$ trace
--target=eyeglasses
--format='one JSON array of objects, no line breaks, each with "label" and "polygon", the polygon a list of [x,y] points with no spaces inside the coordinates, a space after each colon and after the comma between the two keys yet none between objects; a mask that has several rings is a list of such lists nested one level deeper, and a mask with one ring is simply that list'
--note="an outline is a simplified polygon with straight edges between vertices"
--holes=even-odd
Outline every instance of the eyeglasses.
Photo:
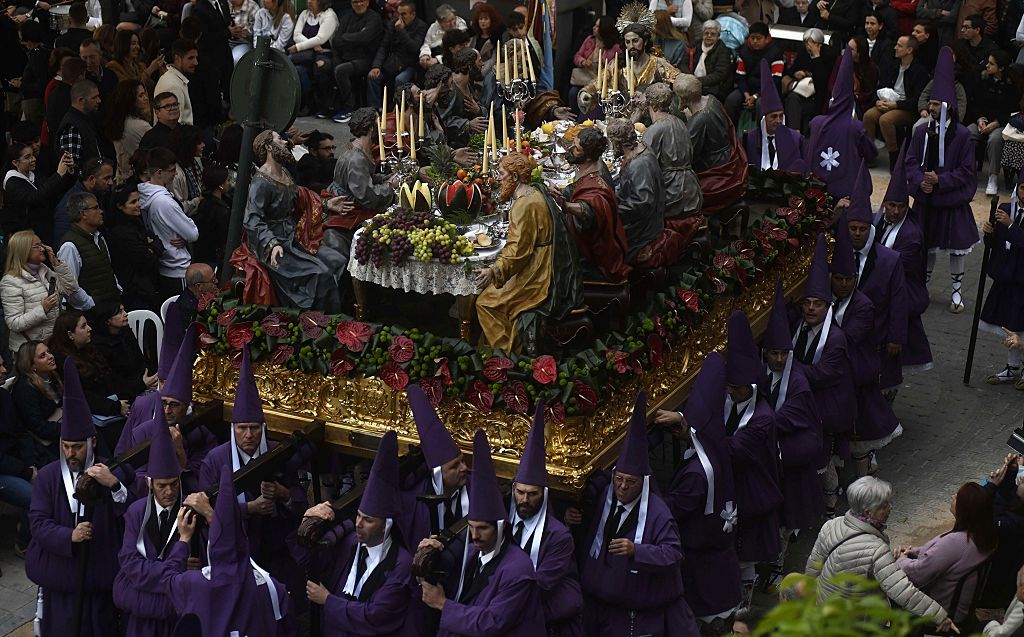
[{"label": "eyeglasses", "polygon": [[980,27],[974,27],[968,24],[965,24],[961,26],[961,30],[971,30],[980,29]]},{"label": "eyeglasses", "polygon": [[82,209],[82,212],[94,211],[102,211],[101,207],[98,205],[99,204],[88,207]]},{"label": "eyeglasses", "polygon": [[166,104],[162,106],[158,106],[156,110],[178,110],[181,105],[177,102],[174,103]]}]

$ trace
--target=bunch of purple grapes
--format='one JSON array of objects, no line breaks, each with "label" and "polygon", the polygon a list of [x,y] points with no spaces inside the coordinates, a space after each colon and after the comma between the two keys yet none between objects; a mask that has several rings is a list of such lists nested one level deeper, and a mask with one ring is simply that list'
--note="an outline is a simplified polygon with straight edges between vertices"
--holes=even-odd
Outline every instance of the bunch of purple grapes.
[{"label": "bunch of purple grapes", "polygon": [[413,252],[413,246],[407,235],[401,234],[396,234],[391,237],[389,248],[391,261],[392,266],[397,266],[403,263]]}]

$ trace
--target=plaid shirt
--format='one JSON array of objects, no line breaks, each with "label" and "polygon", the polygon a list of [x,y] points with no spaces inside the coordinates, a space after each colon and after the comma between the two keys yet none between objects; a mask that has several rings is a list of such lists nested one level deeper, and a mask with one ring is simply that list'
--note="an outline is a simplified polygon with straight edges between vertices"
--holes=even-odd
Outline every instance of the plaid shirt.
[{"label": "plaid shirt", "polygon": [[82,148],[82,138],[78,129],[74,126],[68,126],[63,134],[59,138],[58,142],[60,153],[67,152],[71,154],[74,165],[74,175],[80,174],[80,159]]}]

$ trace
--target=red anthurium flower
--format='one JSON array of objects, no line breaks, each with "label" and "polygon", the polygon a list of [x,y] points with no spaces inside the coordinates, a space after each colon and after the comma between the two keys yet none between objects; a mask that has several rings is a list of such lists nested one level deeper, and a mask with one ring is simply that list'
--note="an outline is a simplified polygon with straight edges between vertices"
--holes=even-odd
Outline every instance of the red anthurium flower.
[{"label": "red anthurium flower", "polygon": [[353,352],[357,352],[362,351],[372,336],[373,331],[370,325],[362,322],[346,321],[338,324],[336,334],[338,341],[348,349]]},{"label": "red anthurium flower", "polygon": [[549,384],[553,382],[557,379],[557,364],[553,356],[544,354],[538,357],[532,362],[532,374],[534,379],[541,384]]},{"label": "red anthurium flower", "polygon": [[492,356],[484,363],[483,374],[486,379],[492,382],[498,382],[507,380],[508,376],[507,370],[512,369],[514,365],[511,359],[499,356]]},{"label": "red anthurium flower", "polygon": [[685,290],[681,288],[677,290],[677,295],[686,308],[690,311],[695,313],[699,311],[699,297],[697,293],[691,290]]},{"label": "red anthurium flower", "polygon": [[216,294],[211,292],[203,292],[199,297],[197,303],[197,310],[201,311],[206,310],[209,306],[216,298]]},{"label": "red anthurium flower", "polygon": [[650,361],[652,366],[659,366],[662,364],[664,355],[664,344],[662,339],[657,333],[650,333],[647,338],[647,343],[650,353]]},{"label": "red anthurium flower", "polygon": [[598,401],[598,396],[596,391],[589,385],[581,381],[574,381],[574,392],[576,399],[576,405],[581,411],[590,412],[596,408]]},{"label": "red anthurium flower", "polygon": [[329,361],[329,365],[331,372],[334,376],[344,376],[354,369],[354,364],[349,360],[345,349],[339,348],[332,352]]},{"label": "red anthurium flower", "polygon": [[272,351],[270,360],[272,364],[282,366],[290,359],[294,351],[294,346],[281,344],[276,346]]},{"label": "red anthurium flower", "polygon": [[409,381],[409,376],[405,370],[395,362],[384,364],[380,371],[380,376],[383,382],[390,388],[395,391],[401,391],[405,389]]},{"label": "red anthurium flower", "polygon": [[216,321],[219,326],[225,327],[229,325],[232,321],[238,312],[238,308],[236,307],[222,312],[217,316]]},{"label": "red anthurium flower", "polygon": [[528,412],[530,405],[530,400],[525,385],[519,381],[512,381],[507,383],[502,392],[502,398],[506,405],[514,412],[520,414],[524,414]]},{"label": "red anthurium flower", "polygon": [[200,349],[204,350],[208,349],[217,343],[218,339],[210,334],[206,326],[201,323],[196,323],[196,330]]},{"label": "red anthurium flower", "polygon": [[419,385],[430,402],[435,408],[439,405],[443,397],[444,392],[442,384],[440,379],[435,378],[424,378],[419,381]]},{"label": "red anthurium flower", "polygon": [[715,293],[720,294],[724,293],[727,288],[726,283],[717,277],[709,276],[710,280],[713,284]]},{"label": "red anthurium flower", "polygon": [[724,270],[727,272],[731,272],[736,266],[735,260],[733,257],[726,254],[719,253],[715,255],[713,262],[715,266]]},{"label": "red anthurium flower", "polygon": [[279,312],[274,312],[265,317],[260,323],[260,327],[266,335],[275,338],[283,338],[290,335],[289,322],[289,317],[283,313]]},{"label": "red anthurium flower", "polygon": [[548,401],[545,407],[545,420],[552,422],[554,424],[560,424],[564,423],[565,417],[565,405],[559,400]]},{"label": "red anthurium flower", "polygon": [[774,226],[769,230],[769,234],[772,239],[778,241],[783,241],[788,239],[788,232],[784,229],[778,226]]},{"label": "red anthurium flower", "polygon": [[613,368],[617,373],[622,374],[626,373],[628,370],[626,363],[626,359],[628,358],[628,354],[617,350],[611,350],[611,349],[606,352],[606,357],[608,362],[612,363]]},{"label": "red anthurium flower", "polygon": [[403,335],[399,335],[394,338],[389,349],[389,355],[396,363],[404,363],[409,361],[415,357],[416,348],[414,342],[409,338]]},{"label": "red anthurium flower", "polygon": [[319,338],[324,332],[329,320],[326,315],[318,311],[308,311],[300,314],[299,319],[300,328],[307,338],[314,339]]},{"label": "red anthurium flower", "polygon": [[487,412],[491,411],[494,398],[488,385],[480,380],[476,380],[467,390],[465,396],[467,401],[482,411]]},{"label": "red anthurium flower", "polygon": [[239,350],[246,344],[250,343],[253,339],[253,331],[252,324],[247,321],[242,323],[234,323],[229,326],[226,333],[226,337],[229,344],[233,349]]},{"label": "red anthurium flower", "polygon": [[443,381],[444,387],[452,384],[451,370],[448,364],[448,358],[446,357],[433,359],[438,366],[434,376]]}]

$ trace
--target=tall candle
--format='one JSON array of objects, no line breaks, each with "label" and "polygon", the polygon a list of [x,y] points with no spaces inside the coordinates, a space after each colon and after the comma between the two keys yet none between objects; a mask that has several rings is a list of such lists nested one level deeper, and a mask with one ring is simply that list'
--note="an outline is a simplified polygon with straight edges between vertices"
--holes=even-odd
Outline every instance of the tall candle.
[{"label": "tall candle", "polygon": [[[416,151],[416,136],[411,134],[410,135],[410,140],[409,144],[410,148],[410,157],[414,162],[417,158]],[[414,130],[412,114],[410,112],[409,119],[409,128],[410,134]]]},{"label": "tall candle", "polygon": [[382,105],[381,111],[382,115],[387,113],[387,86],[385,85],[383,94]]},{"label": "tall candle", "polygon": [[507,149],[508,147],[509,139],[507,131],[507,116],[506,107],[503,102],[502,107],[502,119],[503,141],[503,148]]},{"label": "tall candle", "polygon": [[504,45],[499,45],[499,49],[504,49],[505,55],[504,59],[503,70],[504,83],[507,87],[510,83],[510,73],[508,57],[508,52]]},{"label": "tall candle", "polygon": [[[406,117],[406,95],[405,91],[402,91],[401,106],[400,115],[401,119],[400,120],[401,124],[399,129],[404,132],[405,131]],[[413,129],[409,129],[410,135]]]},{"label": "tall candle", "polygon": [[529,51],[530,46],[528,41],[524,41],[524,56],[526,64],[528,64],[529,73],[529,77],[530,81],[535,83],[536,81],[533,64],[532,63],[532,56]]},{"label": "tall candle", "polygon": [[513,70],[513,79],[517,79],[520,77],[519,64],[520,61],[518,49],[518,42],[517,38],[512,40],[513,46],[513,59],[514,63]]},{"label": "tall candle", "polygon": [[[488,163],[489,155],[488,150],[489,130],[485,132],[484,142],[482,152],[483,157],[482,162],[482,171],[485,175],[487,173],[489,166],[489,161]],[[493,147],[493,141],[492,144]]]},{"label": "tall candle", "polygon": [[516,108],[515,115],[516,121],[515,125],[516,147],[516,153],[520,152],[522,148],[521,127],[519,117],[519,112]]},{"label": "tall candle", "polygon": [[384,162],[386,158],[385,155],[385,149],[383,133],[384,125],[384,116],[382,115],[378,120],[378,134],[379,156],[381,162]]},{"label": "tall candle", "polygon": [[400,116],[399,108],[396,104],[395,110],[396,130],[396,136],[397,150],[403,150],[402,130],[403,126],[401,117]]},{"label": "tall candle", "polygon": [[492,100],[490,106],[487,135],[490,138],[492,155],[497,156],[495,155],[496,149],[496,140],[494,120],[494,105]]},{"label": "tall candle", "polygon": [[612,84],[612,91],[618,91],[618,77],[619,73],[618,68],[618,60],[617,55],[613,61]]},{"label": "tall candle", "polygon": [[499,44],[495,50],[495,76],[496,82],[502,82],[502,73],[501,54],[503,47]]}]

